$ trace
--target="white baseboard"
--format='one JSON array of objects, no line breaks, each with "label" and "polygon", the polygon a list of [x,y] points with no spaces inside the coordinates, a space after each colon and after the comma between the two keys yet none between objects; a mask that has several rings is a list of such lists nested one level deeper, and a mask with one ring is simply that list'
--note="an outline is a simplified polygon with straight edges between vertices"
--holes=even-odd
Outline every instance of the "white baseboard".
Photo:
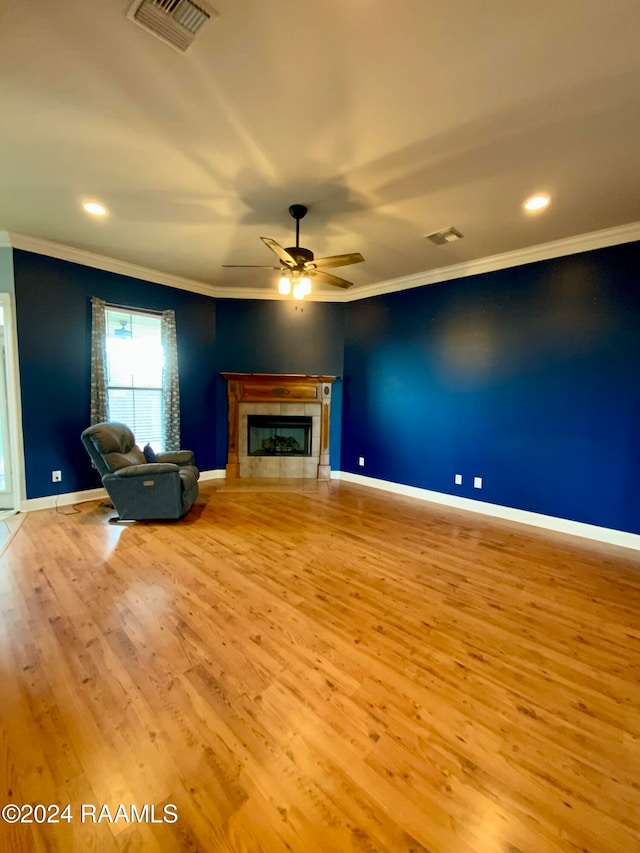
[{"label": "white baseboard", "polygon": [[[96,489],[79,491],[79,492],[64,493],[33,499],[29,499],[21,501],[20,510],[22,512],[33,511],[95,500],[100,500],[109,499],[104,488],[98,488]],[[201,471],[199,480],[200,482],[223,478],[227,475],[224,469],[214,469],[207,471]]]},{"label": "white baseboard", "polygon": [[[552,531],[637,550],[640,550],[640,535],[573,521],[447,494],[341,471],[331,471],[331,479],[341,480],[437,504],[482,514],[504,520],[512,521]],[[89,501],[107,499],[107,492],[102,488],[50,496],[22,501],[20,508],[22,512],[39,510]],[[226,472],[223,468],[200,472],[200,482],[226,478]]]},{"label": "white baseboard", "polygon": [[52,495],[39,498],[23,500],[20,505],[20,511],[23,512],[33,511],[68,505],[95,500],[102,500],[107,499],[107,494],[104,488],[97,488],[97,489],[78,491],[80,492],[63,493],[56,495]]},{"label": "white baseboard", "polygon": [[201,471],[199,480],[200,482],[205,481],[217,479],[222,479],[226,478],[226,469],[213,469],[206,471]]},{"label": "white baseboard", "polygon": [[633,549],[640,550],[640,535],[559,518],[461,497],[345,472],[334,471],[332,478],[438,504],[483,514],[504,520],[512,521],[552,531]]}]

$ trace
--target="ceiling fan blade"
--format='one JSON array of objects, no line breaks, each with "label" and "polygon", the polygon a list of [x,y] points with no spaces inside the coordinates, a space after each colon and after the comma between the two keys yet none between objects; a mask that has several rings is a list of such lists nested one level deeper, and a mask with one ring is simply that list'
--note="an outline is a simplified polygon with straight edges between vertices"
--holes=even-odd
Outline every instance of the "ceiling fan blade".
[{"label": "ceiling fan blade", "polygon": [[325,268],[338,267],[363,262],[365,258],[359,253],[348,253],[346,254],[337,255],[314,259],[312,262],[309,262],[308,266],[312,265],[319,268]]},{"label": "ceiling fan blade", "polygon": [[253,265],[239,265],[223,264],[222,267],[227,268],[254,268],[275,270],[279,270],[282,268],[279,266]]},{"label": "ceiling fan blade", "polygon": [[329,273],[318,270],[312,273],[315,279],[319,280],[332,285],[340,287],[345,289],[351,287],[353,283]]},{"label": "ceiling fan blade", "polygon": [[284,248],[273,239],[265,237],[259,238],[278,256],[283,263],[290,267],[295,267],[297,263],[294,257]]}]

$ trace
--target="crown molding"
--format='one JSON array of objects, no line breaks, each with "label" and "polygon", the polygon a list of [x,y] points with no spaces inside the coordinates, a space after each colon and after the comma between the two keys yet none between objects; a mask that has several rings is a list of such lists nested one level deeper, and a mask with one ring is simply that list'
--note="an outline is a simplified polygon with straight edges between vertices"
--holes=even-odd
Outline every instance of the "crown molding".
[{"label": "crown molding", "polygon": [[543,260],[551,259],[606,247],[640,240],[640,221],[585,234],[579,235],[454,265],[439,268],[358,288],[355,293],[347,292],[343,301],[353,301],[384,294],[457,279],[518,266]]},{"label": "crown molding", "polygon": [[[0,231],[0,247],[4,245],[3,236],[7,239],[7,246],[115,273],[166,286],[197,293],[214,298],[271,300],[290,301],[291,297],[281,295],[274,289],[228,287],[217,287],[198,281],[161,272],[153,269],[79,249],[63,244],[12,232]],[[308,301],[345,301],[342,291],[336,300],[332,298],[333,294],[312,294],[304,299]]]},{"label": "crown molding", "polygon": [[202,282],[165,273],[128,262],[111,258],[55,242],[11,232],[9,234],[10,244],[15,248],[99,269],[182,290],[186,290],[208,296],[218,295],[212,286]]},{"label": "crown molding", "polygon": [[[265,301],[279,301],[290,302],[294,301],[291,295],[282,295],[274,288],[265,289],[255,288],[242,288],[238,287],[230,288],[226,287],[222,288],[211,288],[216,298],[223,299],[257,299]],[[302,304],[312,302],[342,302],[347,301],[344,297],[344,291],[335,294],[326,292],[314,293],[304,297],[304,302],[299,302],[296,304]]]},{"label": "crown molding", "polygon": [[[627,224],[453,265],[438,268],[361,287],[347,291],[313,293],[304,301],[331,302],[351,302],[375,296],[453,280],[606,247],[640,240],[640,221]],[[218,287],[195,280],[172,275],[124,261],[118,260],[54,242],[11,232],[0,231],[0,247],[8,246],[178,289],[189,291],[214,298],[290,301],[291,297],[280,295],[275,289],[267,288]]]}]

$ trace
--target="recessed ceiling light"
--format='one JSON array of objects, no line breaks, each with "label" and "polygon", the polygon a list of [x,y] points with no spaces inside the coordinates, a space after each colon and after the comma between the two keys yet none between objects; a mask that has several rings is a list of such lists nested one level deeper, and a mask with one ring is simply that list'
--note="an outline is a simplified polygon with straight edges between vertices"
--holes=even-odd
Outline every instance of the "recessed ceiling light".
[{"label": "recessed ceiling light", "polygon": [[107,214],[107,209],[102,205],[96,202],[87,202],[83,204],[84,210],[88,213],[92,215],[99,216],[103,216]]},{"label": "recessed ceiling light", "polygon": [[550,202],[549,196],[545,195],[535,195],[526,200],[523,206],[526,210],[531,211],[537,211],[542,209],[546,207]]}]

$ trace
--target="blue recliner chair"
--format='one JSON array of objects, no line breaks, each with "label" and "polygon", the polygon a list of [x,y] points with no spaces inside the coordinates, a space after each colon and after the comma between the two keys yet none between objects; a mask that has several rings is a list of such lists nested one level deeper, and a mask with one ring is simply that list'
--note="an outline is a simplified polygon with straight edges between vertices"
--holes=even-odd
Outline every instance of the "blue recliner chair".
[{"label": "blue recliner chair", "polygon": [[156,462],[148,462],[142,450],[137,446],[131,429],[124,424],[103,422],[92,426],[82,432],[81,439],[102,479],[103,484],[118,514],[111,522],[134,520],[179,519],[188,512],[198,495],[199,472],[194,463],[193,452],[184,450],[156,454]]}]

